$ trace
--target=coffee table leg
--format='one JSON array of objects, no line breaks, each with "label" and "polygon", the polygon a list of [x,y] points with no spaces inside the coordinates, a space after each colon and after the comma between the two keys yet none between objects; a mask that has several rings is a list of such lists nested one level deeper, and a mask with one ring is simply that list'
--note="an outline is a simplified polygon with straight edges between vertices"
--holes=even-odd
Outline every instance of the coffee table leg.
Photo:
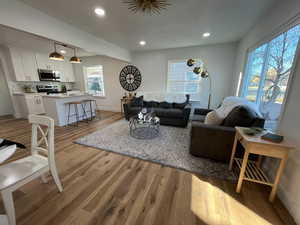
[{"label": "coffee table leg", "polygon": [[249,154],[249,153],[246,149],[244,155],[242,165],[239,176],[238,184],[236,190],[237,193],[240,193],[242,185],[245,172],[248,160]]}]

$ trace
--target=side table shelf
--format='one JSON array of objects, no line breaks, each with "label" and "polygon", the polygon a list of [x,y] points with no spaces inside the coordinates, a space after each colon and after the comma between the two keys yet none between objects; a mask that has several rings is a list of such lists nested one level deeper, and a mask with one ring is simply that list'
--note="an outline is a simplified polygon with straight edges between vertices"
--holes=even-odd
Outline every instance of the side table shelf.
[{"label": "side table shelf", "polygon": [[[273,183],[270,182],[268,178],[260,168],[258,167],[257,166],[255,161],[248,160],[245,172],[245,176],[244,176],[243,180],[245,180],[262,184],[273,186]],[[234,160],[239,170],[241,170],[242,166],[242,163],[243,159],[238,158],[234,158]],[[238,173],[239,175],[239,172]]]}]

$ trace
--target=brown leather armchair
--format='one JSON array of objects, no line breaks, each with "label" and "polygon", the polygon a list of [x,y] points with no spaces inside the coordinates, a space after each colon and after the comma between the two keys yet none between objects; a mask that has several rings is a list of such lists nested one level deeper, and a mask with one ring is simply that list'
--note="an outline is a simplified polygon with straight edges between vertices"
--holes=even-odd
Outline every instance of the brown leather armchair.
[{"label": "brown leather armchair", "polygon": [[[225,162],[229,162],[233,145],[235,134],[235,126],[245,126],[245,124],[240,125],[238,121],[234,126],[230,127],[222,125],[212,125],[204,124],[204,120],[207,113],[212,110],[200,109],[196,109],[194,117],[192,124],[191,132],[190,151],[191,154],[198,157],[203,157],[219,161]],[[249,124],[248,123],[249,127],[264,127],[265,119],[258,117],[253,117]],[[243,153],[242,147],[239,143],[238,145],[238,153],[241,157]],[[242,106],[238,106],[240,109],[245,110]],[[236,108],[232,110],[233,112]],[[249,110],[247,107],[246,110]]]}]

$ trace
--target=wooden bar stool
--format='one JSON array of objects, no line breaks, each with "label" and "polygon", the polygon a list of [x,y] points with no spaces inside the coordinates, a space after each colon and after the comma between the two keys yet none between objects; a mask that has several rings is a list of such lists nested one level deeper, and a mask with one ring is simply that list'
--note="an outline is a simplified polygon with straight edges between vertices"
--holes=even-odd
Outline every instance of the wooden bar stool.
[{"label": "wooden bar stool", "polygon": [[[83,102],[84,108],[86,112],[86,113],[90,113],[90,120],[94,120],[92,119],[97,118],[97,103],[95,99],[88,99],[81,101]],[[94,102],[95,111],[95,115],[93,112],[93,104]],[[89,105],[89,110],[86,110],[86,105]],[[99,116],[100,118],[100,115]]]},{"label": "wooden bar stool", "polygon": [[[74,115],[76,119],[75,123],[76,121],[76,125],[77,127],[80,119],[80,117],[78,107],[78,105],[82,105],[81,106],[83,112],[82,117],[83,121],[85,118],[87,122],[88,119],[87,114],[85,110],[83,101],[75,101],[71,102],[68,102],[64,104],[68,107],[68,110],[67,125],[71,124],[70,123],[70,117],[74,117]],[[74,108],[75,113],[73,114],[71,114],[71,106],[75,107]]]}]

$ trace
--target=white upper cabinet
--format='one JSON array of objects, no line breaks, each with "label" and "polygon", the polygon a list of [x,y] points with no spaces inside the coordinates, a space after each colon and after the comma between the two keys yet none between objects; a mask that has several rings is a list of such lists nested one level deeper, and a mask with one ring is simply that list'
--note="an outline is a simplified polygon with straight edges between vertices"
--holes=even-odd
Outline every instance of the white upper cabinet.
[{"label": "white upper cabinet", "polygon": [[18,81],[25,81],[24,70],[21,56],[20,51],[20,50],[14,47],[10,47],[9,49],[11,57],[13,68],[15,76],[15,80]]},{"label": "white upper cabinet", "polygon": [[75,80],[73,68],[72,64],[68,62],[70,61],[66,60],[64,63],[64,68],[62,74],[63,80],[61,81],[66,82],[75,82]]},{"label": "white upper cabinet", "polygon": [[41,53],[36,53],[36,59],[38,67],[38,69],[51,70],[55,70],[54,61],[50,60],[47,54]]},{"label": "white upper cabinet", "polygon": [[36,56],[34,52],[26,50],[22,50],[21,52],[21,56],[23,64],[24,71],[24,75],[26,82],[27,80],[34,81],[39,81],[38,68],[36,60]]},{"label": "white upper cabinet", "polygon": [[59,71],[61,75],[61,82],[75,82],[73,67],[68,58],[65,59],[65,61],[57,61],[49,59],[49,56],[45,53],[38,53],[25,49],[13,46],[9,46],[10,53],[14,71],[15,75],[15,81],[39,81],[38,69],[50,70]]},{"label": "white upper cabinet", "polygon": [[16,81],[39,81],[39,79],[36,62],[35,53],[21,48],[15,47],[9,47],[12,62]]}]

